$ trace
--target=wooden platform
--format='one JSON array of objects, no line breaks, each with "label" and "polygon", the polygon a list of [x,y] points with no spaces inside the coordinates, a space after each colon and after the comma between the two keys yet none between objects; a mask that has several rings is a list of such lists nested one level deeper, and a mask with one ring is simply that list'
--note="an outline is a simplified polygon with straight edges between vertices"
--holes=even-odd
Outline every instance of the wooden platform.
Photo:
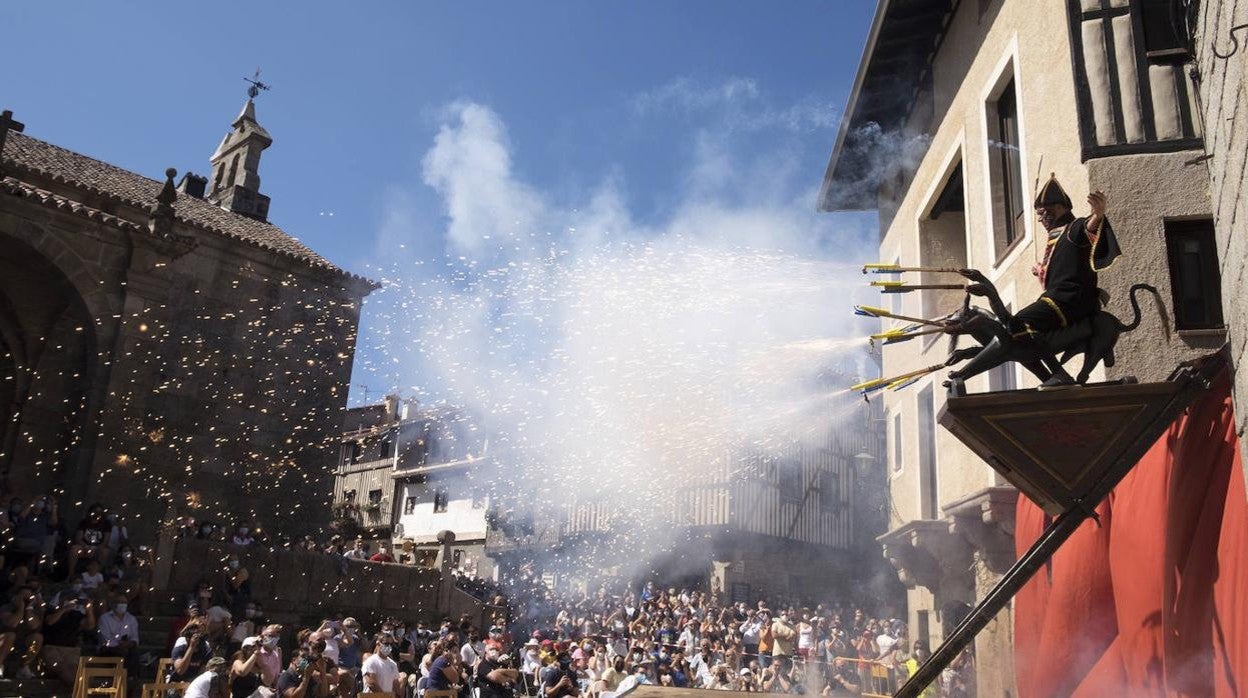
[{"label": "wooden platform", "polygon": [[1100,499],[1092,492],[1135,439],[1162,414],[1180,389],[1175,381],[1139,384],[1100,384],[1053,390],[1017,390],[950,397],[939,415],[939,422],[1023,493],[1043,508],[1048,515],[1057,517],[1080,501],[1093,503]]}]

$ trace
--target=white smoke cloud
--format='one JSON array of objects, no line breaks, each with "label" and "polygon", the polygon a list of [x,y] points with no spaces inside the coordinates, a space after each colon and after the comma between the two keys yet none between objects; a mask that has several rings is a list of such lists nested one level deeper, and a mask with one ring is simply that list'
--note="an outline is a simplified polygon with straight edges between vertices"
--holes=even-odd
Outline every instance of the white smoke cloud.
[{"label": "white smoke cloud", "polygon": [[731,77],[715,84],[708,84],[682,75],[659,87],[634,95],[630,101],[634,115],[645,117],[674,113],[700,118],[713,115],[723,127],[733,131],[753,132],[771,130],[780,130],[798,133],[831,128],[836,125],[839,113],[835,105],[828,100],[807,94],[791,104],[776,106],[764,93],[755,79],[746,77]]},{"label": "white smoke cloud", "polygon": [[672,542],[667,512],[673,491],[727,469],[726,455],[740,444],[767,451],[826,424],[853,399],[825,376],[829,370],[872,372],[850,310],[864,283],[856,267],[873,253],[872,231],[838,229],[827,215],[814,213],[814,187],[790,185],[799,177],[783,159],[742,163],[708,136],[688,169],[682,202],[667,219],[647,227],[636,224],[617,180],[604,183],[584,202],[562,207],[514,175],[505,126],[497,114],[477,103],[455,104],[424,159],[423,181],[442,197],[446,259],[434,265],[396,248],[405,227],[415,233],[429,228],[401,190],[395,190],[387,217],[379,266],[386,288],[370,297],[366,312],[377,329],[362,336],[363,355],[387,357],[359,369],[399,383],[420,385],[424,398],[462,406],[482,440],[488,436],[495,469],[481,475],[498,493],[536,490],[552,497],[596,498],[631,521],[634,550],[656,550]]}]

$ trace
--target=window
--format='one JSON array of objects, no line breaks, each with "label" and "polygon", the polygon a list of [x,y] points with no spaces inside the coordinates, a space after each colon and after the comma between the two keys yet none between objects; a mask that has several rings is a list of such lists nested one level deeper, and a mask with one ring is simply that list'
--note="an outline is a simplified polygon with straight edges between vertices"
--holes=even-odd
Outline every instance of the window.
[{"label": "window", "polygon": [[408,496],[405,498],[404,509],[404,514],[407,515],[413,514],[416,506],[417,500],[416,496]]},{"label": "window", "polygon": [[825,471],[819,474],[820,484],[820,504],[825,513],[835,513],[840,510],[842,503],[841,485],[839,473],[834,471]]},{"label": "window", "polygon": [[342,465],[351,465],[359,462],[360,454],[360,447],[358,441],[351,441],[343,445]]},{"label": "window", "polygon": [[1140,13],[1143,32],[1145,55],[1152,60],[1166,59],[1173,60],[1185,60],[1188,55],[1187,47],[1175,21],[1180,21],[1183,10],[1176,7],[1179,3],[1174,0],[1141,0],[1131,5]]},{"label": "window", "polygon": [[449,496],[447,489],[444,487],[436,487],[434,494],[434,513],[443,513],[447,511]]},{"label": "window", "polygon": [[778,469],[778,485],[782,499],[793,501],[799,501],[802,497],[802,479],[801,464],[794,462],[783,464]]},{"label": "window", "polygon": [[368,496],[368,500],[369,504],[380,504],[382,500],[382,489],[374,489],[369,491]]},{"label": "window", "polygon": [[917,613],[917,628],[918,632],[913,636],[913,639],[922,641],[927,647],[931,648],[930,623],[930,611],[926,610],[919,610]]},{"label": "window", "polygon": [[452,565],[458,567],[463,563],[465,555],[465,551],[462,549],[454,549],[452,555]]},{"label": "window", "polygon": [[902,420],[902,415],[899,413],[894,415],[892,420],[893,432],[893,472],[900,472],[903,468],[903,443]]},{"label": "window", "polygon": [[383,437],[380,443],[380,458],[383,459],[391,458],[393,455],[393,440],[391,436],[388,435]]},{"label": "window", "polygon": [[347,504],[354,504],[356,497],[356,490],[353,489],[344,491],[343,496],[343,502]]},{"label": "window", "polygon": [[730,586],[730,598],[732,603],[749,603],[752,599],[750,583],[734,582]]},{"label": "window", "polygon": [[1176,330],[1211,330],[1224,328],[1220,276],[1212,219],[1168,221],[1164,224]]},{"label": "window", "polygon": [[1025,235],[1026,200],[1023,192],[1017,98],[1014,81],[1010,80],[995,101],[990,105],[988,142],[994,224],[994,248],[998,261]]},{"label": "window", "polygon": [[920,518],[927,520],[936,520],[939,515],[936,452],[936,439],[934,415],[934,399],[932,385],[928,384],[919,394],[918,405],[919,464],[920,472]]}]

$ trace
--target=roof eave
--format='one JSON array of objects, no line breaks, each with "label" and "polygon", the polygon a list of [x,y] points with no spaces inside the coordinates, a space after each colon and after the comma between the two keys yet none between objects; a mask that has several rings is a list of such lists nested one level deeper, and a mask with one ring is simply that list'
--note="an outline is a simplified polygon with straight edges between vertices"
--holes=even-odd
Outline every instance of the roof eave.
[{"label": "roof eave", "polygon": [[844,210],[866,210],[875,208],[875,202],[858,199],[847,199],[834,193],[834,176],[853,117],[860,98],[862,88],[871,58],[875,51],[881,28],[891,0],[879,0],[874,18],[865,44],[851,92],[838,129],[838,133],[822,183],[817,202],[818,210],[822,212],[830,212]]}]

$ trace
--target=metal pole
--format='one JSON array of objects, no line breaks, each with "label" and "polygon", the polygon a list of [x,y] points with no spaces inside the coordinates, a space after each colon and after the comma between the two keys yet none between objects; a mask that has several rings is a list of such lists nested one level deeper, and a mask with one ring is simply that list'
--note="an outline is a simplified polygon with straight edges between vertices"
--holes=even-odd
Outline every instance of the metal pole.
[{"label": "metal pole", "polygon": [[1060,515],[1031,547],[1010,569],[990,592],[962,621],[947,638],[894,695],[898,698],[917,698],[926,686],[936,680],[944,669],[973,641],[975,637],[1009,602],[1013,597],[1052,556],[1058,549],[1090,515],[1084,507],[1076,507]]}]

